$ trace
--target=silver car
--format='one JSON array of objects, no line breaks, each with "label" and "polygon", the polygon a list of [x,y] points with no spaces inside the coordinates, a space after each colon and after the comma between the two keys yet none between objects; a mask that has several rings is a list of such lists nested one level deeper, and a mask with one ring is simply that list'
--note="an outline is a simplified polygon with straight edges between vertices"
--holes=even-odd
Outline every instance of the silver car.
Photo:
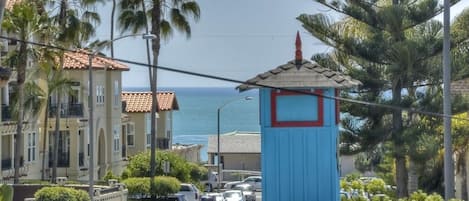
[{"label": "silver car", "polygon": [[256,191],[255,187],[250,184],[246,183],[239,183],[241,184],[237,184],[233,185],[231,189],[234,190],[240,190],[242,193],[246,201],[256,201],[256,196],[255,191]]}]

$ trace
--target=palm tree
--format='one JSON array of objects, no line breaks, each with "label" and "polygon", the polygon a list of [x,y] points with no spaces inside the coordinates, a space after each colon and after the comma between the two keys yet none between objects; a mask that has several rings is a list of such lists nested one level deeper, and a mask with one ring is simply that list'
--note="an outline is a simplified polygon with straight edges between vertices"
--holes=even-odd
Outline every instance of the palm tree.
[{"label": "palm tree", "polygon": [[14,183],[19,183],[19,173],[20,161],[22,156],[23,146],[23,135],[22,131],[23,127],[24,107],[24,86],[26,74],[28,51],[27,45],[24,41],[29,40],[35,33],[39,31],[42,18],[38,15],[35,7],[30,3],[22,2],[18,4],[15,4],[11,10],[5,13],[5,18],[2,25],[6,32],[17,34],[19,41],[19,48],[17,54],[17,61],[15,65],[17,73],[17,83],[16,87],[18,107],[17,124],[17,131],[16,135],[14,166],[15,171],[14,176]]},{"label": "palm tree", "polygon": [[[100,22],[99,15],[95,12],[93,12],[94,8],[93,6],[98,2],[104,2],[104,0],[59,0],[61,1],[46,0],[42,6],[52,9],[58,9],[60,12],[53,12],[55,15],[50,16],[53,25],[57,26],[59,31],[56,37],[59,45],[66,48],[76,47],[80,47],[82,42],[88,41],[95,33],[94,25]],[[55,118],[56,122],[54,136],[53,166],[52,173],[53,182],[55,182],[55,178],[57,177],[58,147],[60,124],[60,109],[56,110]],[[51,69],[61,71],[64,64],[64,54],[62,51],[59,56],[59,67]],[[58,106],[60,106],[61,100],[62,89],[60,86],[55,93]],[[61,77],[61,72],[56,75]]]},{"label": "palm tree", "polygon": [[[189,38],[191,35],[191,29],[188,17],[189,18],[193,18],[196,22],[200,17],[200,9],[197,3],[192,0],[177,0],[165,1],[155,0],[151,1],[151,8],[148,14],[145,9],[145,2],[142,0],[120,0],[120,12],[118,20],[120,27],[123,32],[130,29],[132,33],[137,33],[144,29],[148,30],[148,26],[147,15],[150,16],[151,22],[151,33],[158,37],[152,41],[153,62],[152,66],[157,66],[160,47],[161,38],[168,39],[171,35],[174,29],[183,33]],[[153,182],[153,178],[155,175],[156,159],[155,161],[156,139],[156,119],[155,115],[158,109],[157,98],[157,69],[149,66],[149,78],[152,95],[151,128],[151,142],[150,181]]]}]

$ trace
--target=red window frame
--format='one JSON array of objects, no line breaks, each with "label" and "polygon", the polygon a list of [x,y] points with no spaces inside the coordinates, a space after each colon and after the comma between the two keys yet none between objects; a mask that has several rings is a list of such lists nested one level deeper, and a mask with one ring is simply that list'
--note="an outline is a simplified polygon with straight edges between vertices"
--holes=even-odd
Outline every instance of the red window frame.
[{"label": "red window frame", "polygon": [[[323,126],[324,120],[324,111],[323,90],[321,89],[315,89],[314,91],[306,90],[299,90],[304,93],[300,93],[291,91],[279,90],[281,91],[275,90],[271,90],[271,123],[272,127],[319,127]],[[318,119],[315,121],[277,121],[277,110],[276,112],[277,104],[277,96],[282,96],[305,95],[306,94],[317,95],[318,101],[317,100],[318,115]]]}]

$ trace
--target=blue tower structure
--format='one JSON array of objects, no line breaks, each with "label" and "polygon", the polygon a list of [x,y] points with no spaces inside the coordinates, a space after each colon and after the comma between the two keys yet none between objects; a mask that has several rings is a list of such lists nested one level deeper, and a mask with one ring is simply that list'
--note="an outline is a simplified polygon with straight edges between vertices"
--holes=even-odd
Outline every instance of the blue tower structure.
[{"label": "blue tower structure", "polygon": [[237,87],[241,92],[254,88],[259,88],[260,106],[261,142],[262,186],[262,200],[267,201],[340,201],[339,191],[338,144],[339,102],[333,98],[339,95],[339,89],[358,86],[360,82],[342,74],[320,66],[302,58],[300,36],[297,32],[295,59],[270,71],[260,74]]}]

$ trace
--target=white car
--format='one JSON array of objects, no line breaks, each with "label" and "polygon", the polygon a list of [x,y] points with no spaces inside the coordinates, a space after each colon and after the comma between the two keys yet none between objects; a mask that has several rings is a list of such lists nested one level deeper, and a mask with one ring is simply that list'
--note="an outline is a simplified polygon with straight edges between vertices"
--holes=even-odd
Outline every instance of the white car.
[{"label": "white car", "polygon": [[180,187],[180,191],[176,194],[183,194],[187,201],[198,201],[200,200],[200,196],[201,194],[198,188],[193,184],[186,183],[182,183]]},{"label": "white car", "polygon": [[225,191],[223,194],[223,196],[225,200],[226,201],[245,201],[244,197],[241,191],[237,190],[228,190],[230,191]]},{"label": "white car", "polygon": [[249,177],[248,177],[242,181],[229,182],[225,184],[224,188],[227,189],[231,189],[235,184],[246,183],[247,183],[251,185],[257,190],[263,189],[262,188],[262,177],[260,176],[251,176]]}]

